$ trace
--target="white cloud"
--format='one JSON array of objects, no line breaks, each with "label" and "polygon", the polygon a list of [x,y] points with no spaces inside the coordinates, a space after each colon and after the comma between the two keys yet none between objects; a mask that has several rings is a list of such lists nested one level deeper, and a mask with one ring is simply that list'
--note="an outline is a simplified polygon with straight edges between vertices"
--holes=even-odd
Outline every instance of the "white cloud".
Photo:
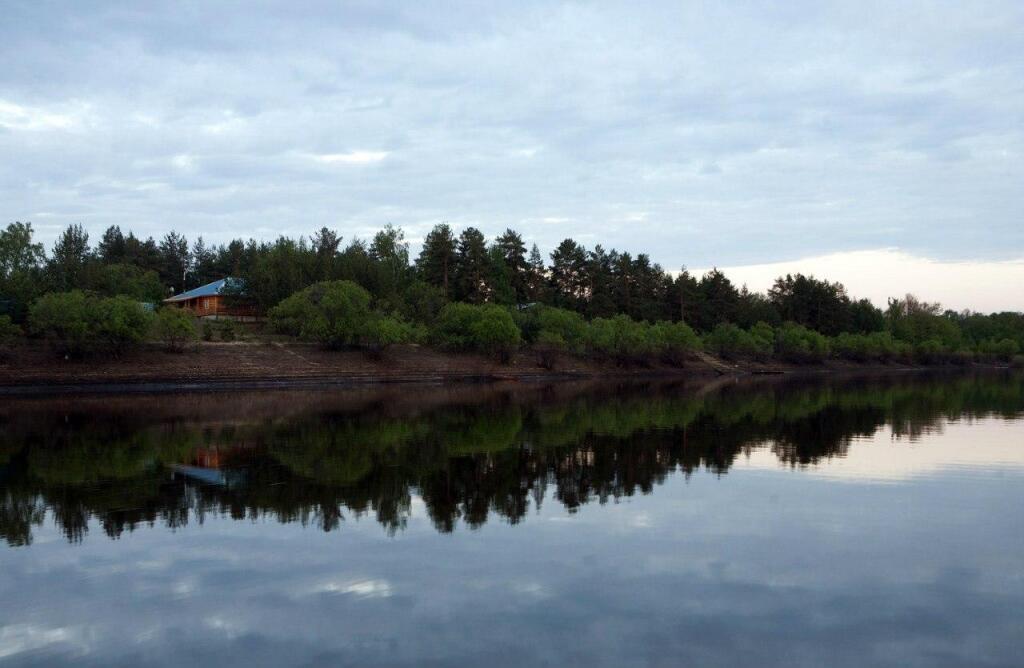
[{"label": "white cloud", "polygon": [[909,292],[929,301],[939,301],[944,307],[956,310],[969,309],[984,312],[1005,311],[1024,311],[1024,259],[1005,261],[972,261],[962,262],[940,261],[917,256],[895,249],[881,249],[828,254],[783,262],[723,267],[719,267],[736,285],[745,284],[752,290],[766,291],[780,275],[798,272],[843,283],[852,297],[869,299],[877,305],[884,308],[889,297],[900,297]]},{"label": "white cloud", "polygon": [[[420,237],[434,221],[476,226],[489,236],[513,226],[548,253],[566,236],[649,256],[666,267],[760,264],[784,257],[807,257],[857,249],[897,247],[915,255],[949,259],[1004,259],[1024,256],[1020,185],[1024,180],[1024,134],[1018,121],[1024,104],[1024,44],[1015,30],[1024,20],[1024,4],[1013,0],[987,2],[985,11],[954,2],[928,8],[889,2],[864,12],[799,0],[769,8],[740,4],[519,2],[481,13],[455,3],[391,5],[368,12],[343,2],[297,12],[284,3],[240,15],[214,2],[184,13],[170,7],[137,14],[101,0],[59,9],[33,2],[0,21],[0,93],[0,221],[27,220],[33,210],[57,213],[36,229],[48,247],[66,224],[82,222],[95,240],[111,223],[159,237],[170,228],[215,244],[262,229],[295,235],[330,224],[347,238],[392,221]],[[186,154],[194,167],[182,170],[173,159]],[[140,183],[168,185],[140,191]]]},{"label": "white cloud", "polygon": [[69,112],[61,113],[40,108],[20,105],[0,99],[0,127],[12,130],[42,131],[49,130],[65,130],[75,127],[80,121],[80,112]]},{"label": "white cloud", "polygon": [[331,164],[333,163],[352,164],[365,164],[379,162],[385,159],[389,154],[389,152],[379,151],[373,151],[357,150],[346,153],[318,154],[312,155],[313,159],[319,162]]}]

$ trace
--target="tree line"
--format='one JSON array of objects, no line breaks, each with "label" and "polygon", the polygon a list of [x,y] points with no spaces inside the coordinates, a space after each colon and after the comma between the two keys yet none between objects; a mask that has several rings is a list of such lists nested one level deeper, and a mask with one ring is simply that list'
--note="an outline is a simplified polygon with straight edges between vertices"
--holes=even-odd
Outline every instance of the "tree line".
[{"label": "tree line", "polygon": [[[492,305],[507,308],[513,316],[525,306],[538,305],[577,314],[587,322],[686,323],[713,351],[735,356],[772,354],[790,348],[794,358],[840,352],[852,359],[907,356],[940,357],[983,353],[1009,359],[1024,349],[1024,315],[1018,313],[982,314],[950,311],[911,296],[891,299],[884,311],[865,299],[851,298],[842,284],[800,274],[781,276],[765,294],[736,286],[717,268],[697,277],[684,268],[670,273],[644,253],[635,255],[597,245],[591,248],[566,238],[546,258],[535,243],[528,248],[522,235],[510,229],[490,240],[475,226],[457,231],[443,222],[427,233],[418,257],[411,257],[403,229],[388,225],[367,240],[349,239],[326,227],[299,239],[282,236],[273,241],[236,239],[216,246],[170,231],[158,241],[110,226],[94,246],[82,225],[72,225],[65,229],[48,253],[33,238],[32,224],[15,222],[0,232],[0,313],[17,325],[27,322],[32,304],[45,294],[78,290],[106,297],[123,296],[150,303],[229,275],[240,279],[248,299],[265,312],[293,309],[289,334],[301,335],[294,325],[298,306],[293,296],[321,284],[347,282],[359,287],[368,296],[367,308],[392,320],[374,319],[379,335],[390,342],[415,335],[397,325],[432,327],[447,304]],[[522,340],[534,343],[529,331],[520,331]]]}]

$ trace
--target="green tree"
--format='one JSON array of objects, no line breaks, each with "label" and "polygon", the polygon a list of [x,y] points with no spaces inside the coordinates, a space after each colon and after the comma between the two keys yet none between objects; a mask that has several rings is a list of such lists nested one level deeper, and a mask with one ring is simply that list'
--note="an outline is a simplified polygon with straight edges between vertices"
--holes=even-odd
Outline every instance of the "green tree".
[{"label": "green tree", "polygon": [[83,287],[106,296],[124,295],[143,302],[159,302],[165,297],[165,289],[155,271],[145,271],[134,265],[121,263],[113,264],[92,263],[88,268],[83,279]]},{"label": "green tree", "polygon": [[218,274],[216,266],[216,255],[214,251],[206,246],[204,239],[200,235],[193,244],[190,259],[190,287],[202,286],[227,276]]},{"label": "green tree", "polygon": [[455,261],[455,267],[456,287],[455,296],[457,300],[476,304],[480,304],[486,301],[489,295],[489,287],[486,281],[491,265],[484,236],[479,230],[473,227],[464,229],[459,238]]},{"label": "green tree", "polygon": [[330,280],[335,277],[335,266],[342,237],[332,230],[325,226],[311,236],[311,248],[315,258],[313,267],[312,278],[317,281],[323,281]]},{"label": "green tree", "polygon": [[119,226],[114,225],[107,228],[104,232],[98,245],[96,254],[99,260],[105,264],[113,264],[124,263],[127,259],[127,246],[126,239]]},{"label": "green tree", "polygon": [[409,248],[402,229],[389,224],[374,236],[369,248],[369,256],[378,268],[378,278],[374,286],[377,297],[394,296],[404,287],[409,269]]},{"label": "green tree", "polygon": [[511,303],[524,303],[529,301],[529,266],[527,260],[527,251],[521,235],[511,229],[507,229],[504,233],[495,239],[494,245],[507,270],[508,280],[514,295]]},{"label": "green tree", "polygon": [[89,235],[80,224],[67,226],[55,244],[47,268],[51,284],[57,291],[68,291],[82,287],[82,276],[91,257],[89,245]]},{"label": "green tree", "polygon": [[45,260],[45,256],[42,244],[33,242],[33,232],[31,223],[14,222],[0,232],[0,314],[7,314],[14,322],[22,322],[27,314],[29,305],[41,292],[42,267]]},{"label": "green tree", "polygon": [[776,280],[768,295],[783,320],[794,322],[829,336],[833,336],[839,333],[850,329],[850,302],[843,284],[820,280],[799,273],[794,276],[789,274]]},{"label": "green tree", "polygon": [[719,324],[735,322],[739,301],[739,293],[730,280],[718,269],[714,268],[703,276],[698,284],[699,297],[699,310],[696,320],[693,324],[699,329],[706,332],[711,331]]},{"label": "green tree", "polygon": [[187,280],[190,262],[190,254],[187,239],[173,230],[164,236],[158,247],[160,267],[159,272],[162,282],[172,288],[175,294],[179,293],[187,289]]},{"label": "green tree", "polygon": [[445,297],[449,298],[452,294],[452,285],[454,281],[457,247],[457,242],[450,226],[446,222],[435,226],[425,237],[422,250],[416,262],[417,271],[422,279],[427,283],[441,288]]},{"label": "green tree", "polygon": [[546,288],[547,284],[547,272],[543,257],[537,245],[533,244],[528,258],[526,303],[530,303],[542,301],[546,298],[547,294]]},{"label": "green tree", "polygon": [[571,239],[564,239],[551,254],[550,280],[551,292],[551,298],[553,305],[582,312],[584,310],[588,284],[587,269],[587,254],[584,248]]}]

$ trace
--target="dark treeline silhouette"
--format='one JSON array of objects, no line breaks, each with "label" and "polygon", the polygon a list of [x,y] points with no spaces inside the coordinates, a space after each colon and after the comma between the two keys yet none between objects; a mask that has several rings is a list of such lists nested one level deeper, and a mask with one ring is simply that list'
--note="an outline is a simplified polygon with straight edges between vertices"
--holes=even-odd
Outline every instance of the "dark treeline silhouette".
[{"label": "dark treeline silhouette", "polygon": [[[1019,417],[1024,413],[1024,380],[1018,375],[977,375],[952,378],[853,379],[830,383],[807,380],[730,385],[697,394],[673,385],[612,386],[569,393],[548,388],[524,391],[494,391],[472,401],[396,407],[389,399],[353,407],[318,398],[291,398],[286,415],[240,407],[238,414],[219,415],[197,401],[168,416],[168,398],[136,398],[122,409],[97,412],[72,401],[39,411],[15,405],[0,411],[0,534],[14,546],[31,542],[33,529],[50,517],[71,541],[82,540],[94,519],[111,538],[143,524],[163,523],[170,528],[201,521],[208,515],[297,521],[333,531],[348,517],[372,514],[390,533],[405,527],[414,493],[422,498],[438,531],[453,531],[460,521],[475,528],[493,515],[515,524],[550,497],[571,510],[585,503],[648,493],[672,474],[726,473],[740,455],[769,447],[782,464],[802,468],[845,453],[855,437],[873,435],[883,424],[910,441],[947,420],[988,415]],[[182,465],[223,476],[218,485],[188,474]]]},{"label": "dark treeline silhouette", "polygon": [[[235,239],[225,244],[207,244],[201,236],[191,241],[171,230],[159,240],[141,239],[112,225],[94,245],[80,224],[67,227],[48,254],[33,238],[31,224],[13,223],[0,233],[0,315],[7,314],[16,323],[23,322],[33,301],[44,293],[82,289],[105,295],[125,295],[151,302],[227,276],[240,278],[249,298],[265,312],[302,289],[323,281],[351,280],[368,291],[377,310],[429,325],[445,302],[492,303],[508,306],[537,303],[573,310],[589,319],[625,315],[637,321],[682,321],[705,335],[726,324],[749,330],[762,322],[773,328],[791,322],[829,337],[848,336],[832,347],[853,359],[901,352],[887,340],[866,338],[873,334],[889,334],[927,359],[930,354],[959,352],[986,353],[1009,359],[1024,349],[1024,313],[986,314],[947,311],[909,295],[891,300],[886,311],[849,295],[841,284],[798,274],[783,276],[764,294],[737,287],[718,269],[697,277],[685,270],[669,273],[644,253],[635,255],[596,245],[589,249],[567,238],[545,257],[535,244],[528,248],[521,234],[509,229],[489,242],[481,231],[472,227],[457,231],[442,223],[426,234],[419,257],[411,258],[403,230],[389,225],[368,240],[348,239],[325,227],[307,237],[269,241]],[[719,335],[719,347],[735,344],[728,328]]]}]

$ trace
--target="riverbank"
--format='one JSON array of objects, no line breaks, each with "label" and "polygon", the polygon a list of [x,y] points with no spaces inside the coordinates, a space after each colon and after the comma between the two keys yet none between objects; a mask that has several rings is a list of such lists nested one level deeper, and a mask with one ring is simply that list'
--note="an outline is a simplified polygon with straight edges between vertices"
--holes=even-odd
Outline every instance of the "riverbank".
[{"label": "riverbank", "polygon": [[809,365],[797,365],[778,362],[729,362],[705,354],[695,355],[683,368],[660,363],[628,366],[570,355],[559,355],[550,369],[541,366],[537,355],[529,351],[518,352],[505,364],[481,355],[445,353],[422,345],[394,346],[378,360],[361,351],[328,351],[314,345],[274,342],[203,343],[190,352],[170,353],[156,347],[138,348],[118,358],[94,358],[76,361],[56,359],[48,346],[27,345],[16,348],[0,366],[0,394],[54,394],[84,391],[155,391],[173,389],[196,389],[286,387],[329,384],[480,382],[507,380],[561,380],[616,377],[621,378],[670,377],[704,379],[726,376],[860,371],[877,369],[900,370],[923,368],[901,364],[859,364],[835,361]]}]

